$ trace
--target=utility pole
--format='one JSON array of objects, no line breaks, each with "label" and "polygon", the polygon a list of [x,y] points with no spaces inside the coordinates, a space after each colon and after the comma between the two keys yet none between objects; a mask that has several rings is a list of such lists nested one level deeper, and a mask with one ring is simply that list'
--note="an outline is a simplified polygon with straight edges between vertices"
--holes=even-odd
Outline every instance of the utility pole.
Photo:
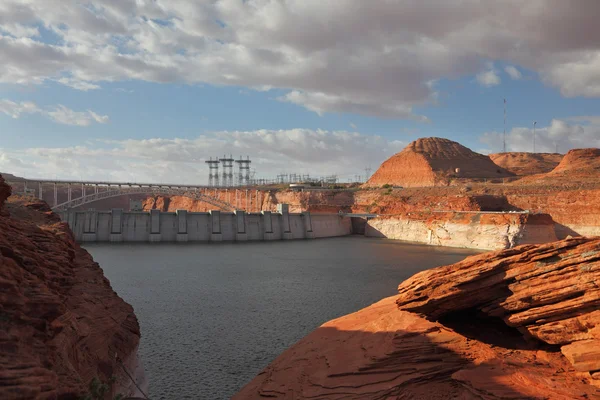
[{"label": "utility pole", "polygon": [[371,173],[371,167],[369,166],[364,169],[366,174],[365,177],[365,182],[369,180]]},{"label": "utility pole", "polygon": [[505,154],[507,150],[506,147],[506,103],[507,103],[505,98],[504,101],[504,122],[503,141],[503,151]]},{"label": "utility pole", "polygon": [[536,126],[537,122],[535,120],[533,123],[533,153],[537,152],[536,151]]}]

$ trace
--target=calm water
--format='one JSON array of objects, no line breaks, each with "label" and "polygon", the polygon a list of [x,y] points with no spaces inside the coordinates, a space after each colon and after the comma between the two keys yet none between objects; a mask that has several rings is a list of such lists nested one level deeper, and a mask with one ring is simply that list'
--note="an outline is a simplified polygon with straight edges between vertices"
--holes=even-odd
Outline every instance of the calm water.
[{"label": "calm water", "polygon": [[224,244],[96,244],[85,246],[103,268],[114,289],[134,307],[141,326],[142,337],[140,353],[150,385],[149,390],[152,399],[227,399],[235,393],[280,353],[324,322],[367,306],[385,297],[395,294],[399,282],[424,269],[456,262],[473,252],[460,249],[438,248],[363,237],[348,237],[307,241],[289,241]]}]

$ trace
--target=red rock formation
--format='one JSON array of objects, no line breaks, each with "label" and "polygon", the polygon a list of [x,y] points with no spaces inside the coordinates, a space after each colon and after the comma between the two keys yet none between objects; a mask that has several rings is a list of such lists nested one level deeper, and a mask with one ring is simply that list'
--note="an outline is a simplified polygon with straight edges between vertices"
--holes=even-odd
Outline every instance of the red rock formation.
[{"label": "red rock formation", "polygon": [[[238,400],[266,398],[289,399],[311,398],[316,399],[566,399],[600,398],[600,389],[590,384],[596,382],[598,363],[599,290],[596,284],[600,270],[600,240],[578,238],[546,245],[527,245],[504,251],[471,257],[458,264],[421,272],[399,286],[400,296],[388,298],[357,312],[326,323],[282,354],[233,398]],[[539,339],[527,341],[522,332]],[[562,352],[556,351],[555,346],[562,346]],[[521,332],[509,326],[520,327]]]},{"label": "red rock formation", "polygon": [[575,149],[568,152],[557,167],[547,175],[551,176],[568,173],[571,177],[573,173],[578,173],[598,178],[598,173],[600,173],[600,148],[588,148],[586,149]]},{"label": "red rock formation", "polygon": [[[126,364],[134,358],[140,335],[138,323],[131,306],[124,302],[112,289],[99,266],[85,250],[75,243],[68,227],[42,202],[26,203],[32,199],[15,199],[11,196],[0,216],[0,399],[75,399],[85,394],[93,377],[107,383],[113,375],[117,380],[113,387],[113,395],[117,392],[129,394],[130,381],[125,379],[123,372],[115,358],[117,354]],[[0,204],[4,203],[9,190],[0,176]]]},{"label": "red rock formation", "polygon": [[450,399],[562,399],[595,398],[600,395],[600,390],[586,384],[561,354],[520,344],[507,348],[470,339],[438,323],[429,321],[412,313],[398,310],[393,296],[360,311],[328,322],[301,340],[281,355],[235,396],[233,400],[270,398],[279,399]]},{"label": "red rock formation", "polygon": [[[290,212],[299,212],[306,211],[328,213],[336,213],[340,210],[350,211],[354,199],[353,192],[330,190],[306,191],[302,192],[287,190],[260,191],[259,197],[260,203],[257,203],[256,190],[248,190],[248,201],[246,205],[246,189],[230,189],[229,191],[219,190],[216,196],[222,201],[227,202],[234,207],[252,212],[263,211],[276,211],[278,204],[285,203],[290,205]],[[143,203],[143,210],[158,209],[162,211],[174,212],[178,209],[183,209],[192,212],[205,212],[216,209],[215,206],[203,201],[184,196],[159,196],[147,197]],[[236,202],[236,190],[238,191]],[[209,195],[213,196],[212,190]]]},{"label": "red rock formation", "polygon": [[494,163],[507,170],[519,176],[522,176],[547,173],[553,170],[559,164],[563,157],[563,155],[555,153],[537,153],[515,152],[507,152],[505,153],[490,154],[489,157]]},{"label": "red rock formation", "polygon": [[513,174],[494,164],[489,157],[476,153],[454,141],[441,138],[423,138],[410,143],[405,149],[386,160],[364,186],[369,187],[375,187],[388,184],[406,187],[435,186],[448,185],[453,178],[500,178],[513,176]]},{"label": "red rock formation", "polygon": [[549,344],[561,346],[561,350],[577,370],[592,373],[600,370],[600,285],[600,239],[574,238],[538,246],[527,245],[494,253],[468,258],[457,264],[421,272],[400,285],[397,303],[401,309],[419,313],[436,320],[458,311],[475,310],[491,317],[501,318],[507,325],[518,329],[525,335]]},{"label": "red rock formation", "polygon": [[574,149],[569,151],[563,158],[556,168],[546,174],[536,175],[524,178],[515,183],[522,185],[555,185],[559,184],[566,185],[598,185],[600,173],[600,149],[596,148],[589,148],[585,149]]}]

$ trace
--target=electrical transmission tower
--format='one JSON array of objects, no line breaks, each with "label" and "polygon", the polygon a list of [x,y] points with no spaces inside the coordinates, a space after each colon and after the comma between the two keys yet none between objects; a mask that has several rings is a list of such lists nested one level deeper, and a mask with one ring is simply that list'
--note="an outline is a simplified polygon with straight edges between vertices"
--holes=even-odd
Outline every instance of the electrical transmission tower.
[{"label": "electrical transmission tower", "polygon": [[250,167],[251,161],[248,156],[244,161],[240,155],[240,159],[235,161],[238,165],[238,186],[246,186],[250,184]]},{"label": "electrical transmission tower", "polygon": [[205,163],[207,163],[209,167],[209,181],[208,185],[212,187],[215,186],[219,186],[219,161],[217,157],[214,161],[211,156],[211,158],[210,159],[205,161]]},{"label": "electrical transmission tower", "polygon": [[371,175],[371,170],[372,170],[370,166],[369,166],[364,169],[365,171],[365,182],[368,181]]},{"label": "electrical transmission tower", "polygon": [[233,186],[233,164],[234,160],[231,155],[229,157],[225,156],[219,160],[223,165],[222,180],[223,178],[222,186],[229,187]]}]

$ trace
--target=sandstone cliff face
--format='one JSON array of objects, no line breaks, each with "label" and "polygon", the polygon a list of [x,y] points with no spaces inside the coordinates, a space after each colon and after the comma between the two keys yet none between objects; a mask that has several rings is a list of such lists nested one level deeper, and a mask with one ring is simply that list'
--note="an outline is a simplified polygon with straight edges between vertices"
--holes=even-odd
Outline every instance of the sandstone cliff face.
[{"label": "sandstone cliff face", "polygon": [[504,251],[468,258],[460,263],[419,273],[400,285],[397,303],[401,309],[419,313],[435,320],[459,311],[470,310],[474,316],[478,312],[487,316],[501,318],[508,326],[517,328],[528,337],[532,337],[549,344],[561,346],[561,350],[577,371],[593,373],[600,370],[600,285],[600,239],[574,238],[538,246],[527,245]]},{"label": "sandstone cliff face", "polygon": [[537,153],[515,152],[507,152],[505,153],[490,154],[489,157],[494,163],[514,174],[520,176],[548,173],[558,166],[563,157],[563,155],[555,153]]},{"label": "sandstone cliff face", "polygon": [[[75,399],[85,394],[93,377],[107,383],[113,375],[117,381],[112,387],[112,393],[132,394],[131,383],[125,376],[114,356],[118,356],[128,366],[135,364],[137,347],[140,336],[138,323],[132,308],[115,293],[98,265],[85,250],[75,243],[67,226],[42,202],[29,203],[10,197],[0,217],[0,399]],[[6,198],[9,190],[0,177],[0,205]]]},{"label": "sandstone cliff face", "polygon": [[[297,213],[305,211],[328,213],[336,213],[340,210],[350,210],[354,200],[353,193],[337,191],[306,191],[302,192],[294,191],[260,191],[257,198],[257,190],[248,190],[248,197],[245,189],[231,189],[227,192],[219,190],[216,196],[219,200],[230,203],[234,208],[245,210],[249,212],[276,211],[278,204],[284,203],[290,205],[290,212]],[[192,212],[208,212],[216,207],[203,201],[183,196],[150,196],[144,200],[143,205],[144,210],[157,209],[163,211],[174,212],[178,209],[183,209]],[[214,196],[213,191],[209,191],[209,195]]]},{"label": "sandstone cliff face", "polygon": [[500,178],[513,176],[513,174],[493,163],[489,157],[476,153],[454,141],[441,138],[423,138],[410,143],[404,150],[385,161],[365,185],[367,188],[387,184],[409,187],[448,185],[453,178]]},{"label": "sandstone cliff face", "polygon": [[557,240],[554,223],[549,215],[541,214],[537,215],[529,214],[491,214],[469,213],[413,213],[384,218],[376,218],[368,221],[365,231],[365,236],[386,238],[428,244],[428,245],[493,250],[511,248],[521,244],[535,244],[552,242]]},{"label": "sandstone cliff face", "polygon": [[[578,238],[541,246],[523,246],[510,250],[471,257],[458,264],[422,272],[400,285],[400,295],[388,298],[355,313],[327,322],[281,355],[238,393],[233,399],[275,398],[280,399],[448,399],[600,399],[600,389],[592,384],[598,364],[598,287],[594,285],[600,270],[600,240]],[[526,340],[522,332],[541,340]],[[503,317],[505,321],[488,315]]]}]

